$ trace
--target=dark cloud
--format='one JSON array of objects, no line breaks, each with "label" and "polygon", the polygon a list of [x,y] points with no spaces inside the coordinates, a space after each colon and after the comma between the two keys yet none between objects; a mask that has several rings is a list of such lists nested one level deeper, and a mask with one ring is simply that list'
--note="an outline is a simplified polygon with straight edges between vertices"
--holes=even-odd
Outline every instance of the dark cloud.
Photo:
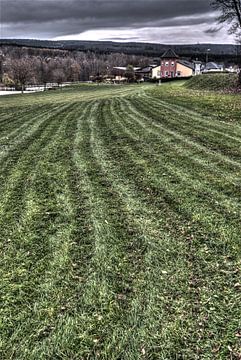
[{"label": "dark cloud", "polygon": [[[0,0],[1,12],[1,37],[9,37],[50,38],[78,34],[93,30],[97,31],[103,29],[126,29],[159,28],[172,27],[176,29],[182,26],[187,26],[191,27],[206,24],[207,29],[213,26],[215,22],[214,15],[210,6],[210,0]],[[117,34],[113,40],[118,38]],[[135,37],[134,33],[131,37]]]},{"label": "dark cloud", "polygon": [[139,39],[140,38],[136,36],[124,37],[119,37],[113,36],[110,38],[102,38],[102,41],[111,41],[109,40],[116,41],[138,41]]},{"label": "dark cloud", "polygon": [[209,0],[202,0],[200,1],[194,0],[128,0],[1,0],[2,20],[9,23],[22,22],[40,22],[70,20],[77,19],[81,21],[88,18],[116,20],[121,18],[124,25],[138,22],[140,23],[170,18],[177,16],[186,16],[196,14],[202,14],[210,11]]},{"label": "dark cloud", "polygon": [[221,27],[212,27],[207,29],[203,32],[207,34],[215,34],[219,32],[221,32],[219,31],[223,28]]}]

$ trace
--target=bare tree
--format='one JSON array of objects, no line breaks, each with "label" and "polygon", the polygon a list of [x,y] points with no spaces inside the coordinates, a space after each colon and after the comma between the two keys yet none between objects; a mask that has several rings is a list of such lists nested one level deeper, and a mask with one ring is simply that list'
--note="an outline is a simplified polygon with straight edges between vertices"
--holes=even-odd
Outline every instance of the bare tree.
[{"label": "bare tree", "polygon": [[52,81],[52,72],[54,68],[52,65],[52,63],[51,59],[47,58],[44,58],[40,56],[39,58],[38,56],[38,61],[36,61],[36,70],[39,82],[44,85],[44,89],[46,90],[47,83]]},{"label": "bare tree", "polygon": [[[23,71],[26,66],[22,66],[21,62],[31,62],[30,72],[27,72],[28,78],[27,82],[39,84],[43,84],[46,89],[46,84],[56,81],[60,85],[63,81],[67,81],[71,82],[76,81],[87,81],[98,76],[99,73],[103,76],[112,74],[113,67],[120,66],[125,66],[129,64],[142,67],[148,65],[150,61],[149,58],[139,55],[130,55],[122,53],[113,53],[109,54],[103,53],[102,54],[91,51],[83,52],[79,51],[71,52],[62,50],[52,49],[23,48],[8,46],[1,49],[4,57],[3,68],[3,75],[6,73],[10,78],[14,80],[16,87],[20,88],[20,86],[24,89],[25,85],[25,81],[20,85],[20,80],[16,73],[16,66],[11,67],[11,61],[21,63],[20,67]],[[134,79],[133,70],[128,68],[127,72],[131,82]]]},{"label": "bare tree", "polygon": [[14,87],[14,81],[10,78],[8,74],[5,73],[2,78],[2,83],[7,87]]},{"label": "bare tree", "polygon": [[130,65],[130,64],[126,67],[125,76],[128,80],[128,82],[133,82],[135,79],[135,73],[133,65]]},{"label": "bare tree", "polygon": [[241,27],[241,0],[212,0],[212,2],[211,3],[214,9],[220,11],[220,16],[219,14],[218,20],[221,24],[226,22],[231,25],[230,26],[229,32],[233,34],[237,34],[240,35]]},{"label": "bare tree", "polygon": [[64,69],[58,68],[54,70],[53,71],[53,79],[58,85],[59,86],[66,80],[66,76],[63,70]]},{"label": "bare tree", "polygon": [[4,56],[1,50],[0,51],[0,81],[2,81],[3,75],[3,66]]},{"label": "bare tree", "polygon": [[[229,33],[237,35],[236,36],[238,44],[239,43],[241,43],[241,0],[212,0],[211,4],[214,8],[216,10],[220,11],[220,14],[218,18],[219,23],[226,23],[230,24]],[[239,56],[240,61],[239,66],[239,83],[241,86],[241,56]]]},{"label": "bare tree", "polygon": [[73,81],[77,81],[79,80],[80,70],[80,66],[76,60],[70,57],[66,57],[68,58],[61,60],[60,65],[64,72],[66,77],[66,81],[73,82]]},{"label": "bare tree", "polygon": [[23,58],[17,59],[11,59],[7,65],[7,66],[9,70],[9,74],[14,83],[16,89],[21,88],[22,94],[24,90],[26,85],[29,81],[31,81],[33,74],[33,63],[31,59],[27,57]]}]

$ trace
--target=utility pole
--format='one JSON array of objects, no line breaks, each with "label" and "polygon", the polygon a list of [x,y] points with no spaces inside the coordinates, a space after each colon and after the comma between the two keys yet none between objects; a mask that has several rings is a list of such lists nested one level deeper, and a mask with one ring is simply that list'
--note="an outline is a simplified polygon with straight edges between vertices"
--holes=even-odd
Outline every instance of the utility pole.
[{"label": "utility pole", "polygon": [[2,52],[0,50],[0,82],[2,82],[3,76],[3,67],[4,63],[3,65],[4,60],[4,56]]},{"label": "utility pole", "polygon": [[208,62],[208,54],[209,56],[210,49],[207,49],[206,52],[206,65]]}]

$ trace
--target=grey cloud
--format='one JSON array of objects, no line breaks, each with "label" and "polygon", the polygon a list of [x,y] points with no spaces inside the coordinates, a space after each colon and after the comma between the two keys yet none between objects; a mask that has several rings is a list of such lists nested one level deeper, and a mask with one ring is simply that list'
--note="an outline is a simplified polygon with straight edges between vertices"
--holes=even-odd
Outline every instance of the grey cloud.
[{"label": "grey cloud", "polygon": [[210,0],[201,0],[203,1],[192,0],[96,0],[1,0],[1,21],[3,25],[2,30],[2,36],[13,36],[18,37],[25,34],[33,38],[32,34],[39,34],[39,37],[44,36],[50,37],[61,36],[79,33],[89,30],[95,29],[118,28],[139,28],[155,26],[161,27],[166,26],[195,25],[205,22],[212,24],[212,18],[206,19],[208,14],[210,14]]},{"label": "grey cloud", "polygon": [[[5,25],[4,33],[12,32],[14,37],[14,34],[18,34],[22,31],[29,32],[29,33],[33,32],[42,34],[46,37],[50,36],[51,37],[79,33],[89,30],[107,29],[116,28],[123,28],[123,23],[121,19],[108,19],[107,17],[102,19],[98,18],[97,19],[89,18],[84,19],[81,21],[78,19],[74,19],[70,21],[66,19],[60,21],[56,21],[55,23],[49,21],[45,23],[26,23],[23,28],[22,23],[10,24]],[[179,17],[177,18],[161,19],[153,22],[149,21],[142,24],[136,24],[130,25],[126,24],[125,29],[135,28],[137,29],[141,27],[151,28],[156,27],[173,27],[184,26],[197,25],[201,23],[205,23],[211,25],[213,21],[212,17],[208,18],[204,15],[200,15],[202,16],[196,18],[190,17],[183,18]]]},{"label": "grey cloud", "polygon": [[209,34],[215,34],[219,32],[220,32],[221,28],[222,30],[222,25],[221,27],[214,27],[208,28],[208,29],[204,31],[204,33]]},{"label": "grey cloud", "polygon": [[102,41],[138,41],[139,39],[140,38],[136,36],[124,37],[119,37],[111,36],[113,37],[102,38]]},{"label": "grey cloud", "polygon": [[196,1],[190,0],[136,0],[134,1],[124,0],[39,0],[1,0],[2,22],[36,22],[57,21],[66,19],[70,19],[101,18],[107,18],[112,19],[121,18],[124,23],[137,22],[143,22],[151,20],[171,18],[177,16],[186,16],[194,14],[202,14],[210,11],[209,0]]}]

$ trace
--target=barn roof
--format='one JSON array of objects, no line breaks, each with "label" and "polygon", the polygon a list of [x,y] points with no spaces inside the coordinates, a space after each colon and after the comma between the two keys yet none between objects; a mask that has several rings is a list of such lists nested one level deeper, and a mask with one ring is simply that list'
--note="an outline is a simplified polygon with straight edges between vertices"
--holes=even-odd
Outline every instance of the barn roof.
[{"label": "barn roof", "polygon": [[192,69],[193,71],[194,69],[194,63],[192,63],[186,60],[178,60],[178,64],[179,63],[182,65]]},{"label": "barn roof", "polygon": [[149,73],[152,69],[154,67],[150,66],[147,66],[143,68],[139,68],[136,72],[141,73]]},{"label": "barn roof", "polygon": [[[118,67],[113,67],[113,69],[125,71],[127,70],[127,67],[120,67],[116,66]],[[134,72],[135,71],[140,69],[140,67],[133,67]]]},{"label": "barn roof", "polygon": [[217,70],[221,68],[222,66],[216,63],[212,62],[208,62],[205,67],[205,68],[209,70],[212,69],[217,69]]}]

